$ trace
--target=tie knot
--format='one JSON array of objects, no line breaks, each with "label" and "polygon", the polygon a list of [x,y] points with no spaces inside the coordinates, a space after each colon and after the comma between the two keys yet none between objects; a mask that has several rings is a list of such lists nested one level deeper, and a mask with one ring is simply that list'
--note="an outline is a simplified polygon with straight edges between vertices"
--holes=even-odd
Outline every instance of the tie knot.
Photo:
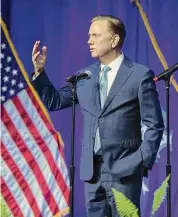
[{"label": "tie knot", "polygon": [[111,69],[112,68],[107,65],[106,64],[103,68],[103,70],[102,70],[104,74],[111,70]]}]

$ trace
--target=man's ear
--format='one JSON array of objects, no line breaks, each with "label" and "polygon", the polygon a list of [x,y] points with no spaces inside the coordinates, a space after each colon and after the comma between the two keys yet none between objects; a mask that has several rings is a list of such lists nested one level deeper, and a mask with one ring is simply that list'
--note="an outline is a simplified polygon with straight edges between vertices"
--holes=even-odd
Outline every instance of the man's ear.
[{"label": "man's ear", "polygon": [[120,42],[120,38],[118,34],[114,34],[116,35],[113,35],[112,40],[112,48],[115,48],[118,44]]}]

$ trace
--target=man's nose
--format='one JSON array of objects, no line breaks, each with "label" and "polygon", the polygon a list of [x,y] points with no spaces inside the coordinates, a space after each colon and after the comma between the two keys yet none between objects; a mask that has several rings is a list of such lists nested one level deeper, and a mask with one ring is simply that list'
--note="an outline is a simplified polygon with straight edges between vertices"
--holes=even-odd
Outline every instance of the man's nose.
[{"label": "man's nose", "polygon": [[91,36],[88,40],[88,44],[90,45],[94,43],[93,42],[91,38]]}]

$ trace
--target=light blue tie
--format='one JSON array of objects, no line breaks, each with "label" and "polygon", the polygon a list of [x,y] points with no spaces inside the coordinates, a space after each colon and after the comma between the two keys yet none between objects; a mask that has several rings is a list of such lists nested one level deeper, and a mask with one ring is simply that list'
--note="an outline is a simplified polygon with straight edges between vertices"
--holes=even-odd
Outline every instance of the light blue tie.
[{"label": "light blue tie", "polygon": [[[109,70],[110,72],[111,68],[108,66],[104,66],[102,74],[100,81],[100,97],[101,107],[102,109],[106,100],[108,87],[108,83],[107,74]],[[94,151],[97,154],[102,154],[101,151],[101,145],[100,141],[99,128],[97,128],[95,140]]]}]

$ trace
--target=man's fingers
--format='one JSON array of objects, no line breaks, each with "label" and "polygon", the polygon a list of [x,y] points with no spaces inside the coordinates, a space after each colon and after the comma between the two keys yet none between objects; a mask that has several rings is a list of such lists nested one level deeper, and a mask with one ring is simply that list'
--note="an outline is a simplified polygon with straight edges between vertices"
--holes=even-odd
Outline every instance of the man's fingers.
[{"label": "man's fingers", "polygon": [[37,51],[38,47],[38,41],[36,41],[33,47],[32,53],[32,57]]},{"label": "man's fingers", "polygon": [[33,62],[36,61],[37,58],[40,53],[40,51],[39,51],[33,55],[32,60]]},{"label": "man's fingers", "polygon": [[45,46],[43,46],[42,51],[42,55],[46,55],[47,51],[47,47]]},{"label": "man's fingers", "polygon": [[32,56],[38,51],[39,47],[40,41],[36,41],[33,47]]}]

